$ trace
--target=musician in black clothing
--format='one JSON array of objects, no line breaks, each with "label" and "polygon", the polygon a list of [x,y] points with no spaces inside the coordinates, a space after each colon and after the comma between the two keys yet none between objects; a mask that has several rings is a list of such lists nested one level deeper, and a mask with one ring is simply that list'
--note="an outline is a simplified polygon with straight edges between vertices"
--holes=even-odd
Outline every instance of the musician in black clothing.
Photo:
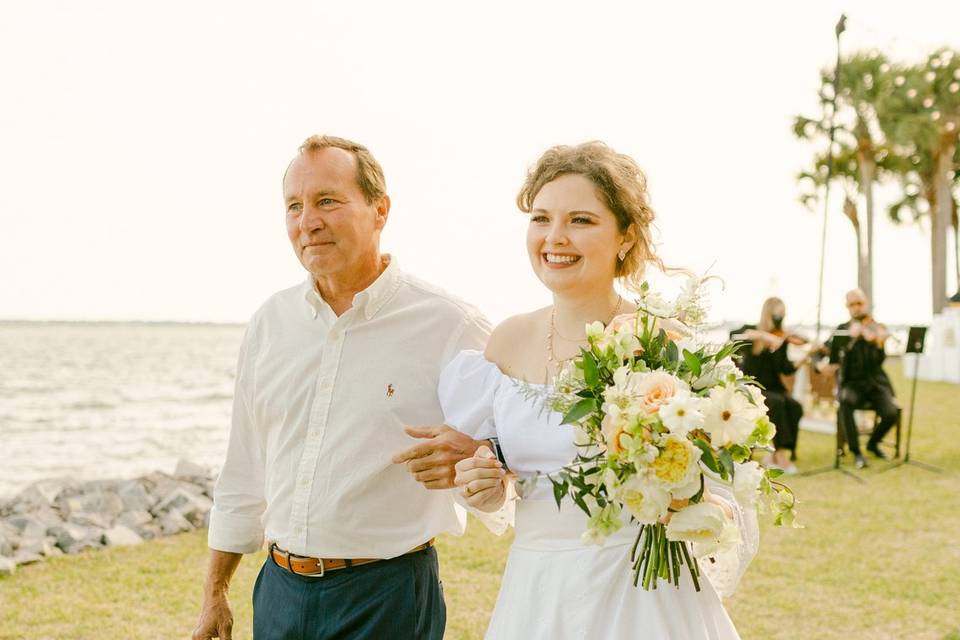
[{"label": "musician in black clothing", "polygon": [[836,334],[850,336],[841,365],[840,378],[838,420],[842,423],[850,451],[854,454],[857,468],[867,467],[867,461],[861,453],[854,412],[868,403],[880,419],[869,438],[865,449],[878,458],[884,459],[888,457],[879,447],[879,443],[898,420],[900,409],[895,400],[892,385],[882,367],[885,358],[884,343],[889,333],[884,325],[875,321],[869,312],[869,301],[863,290],[855,289],[846,294],[846,304],[851,320],[837,326]]},{"label": "musician in black clothing", "polygon": [[754,377],[763,387],[762,391],[768,408],[768,417],[777,429],[774,438],[775,451],[767,463],[795,474],[796,468],[791,461],[791,457],[796,448],[800,420],[803,414],[802,405],[790,395],[780,376],[793,374],[802,362],[792,363],[787,356],[788,344],[802,344],[806,342],[802,337],[787,333],[784,329],[785,305],[781,299],[772,296],[764,302],[759,323],[755,326],[747,325],[731,334],[733,339],[751,341],[740,349],[738,354],[740,369],[746,374]]}]

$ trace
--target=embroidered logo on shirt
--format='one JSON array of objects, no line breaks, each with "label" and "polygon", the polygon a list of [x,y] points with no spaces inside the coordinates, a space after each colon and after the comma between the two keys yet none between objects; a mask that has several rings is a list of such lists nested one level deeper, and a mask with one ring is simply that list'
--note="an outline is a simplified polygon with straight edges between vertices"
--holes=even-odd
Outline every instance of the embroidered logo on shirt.
[{"label": "embroidered logo on shirt", "polygon": [[395,390],[392,384],[388,384],[387,387],[386,392],[386,396],[389,398],[393,397]]}]

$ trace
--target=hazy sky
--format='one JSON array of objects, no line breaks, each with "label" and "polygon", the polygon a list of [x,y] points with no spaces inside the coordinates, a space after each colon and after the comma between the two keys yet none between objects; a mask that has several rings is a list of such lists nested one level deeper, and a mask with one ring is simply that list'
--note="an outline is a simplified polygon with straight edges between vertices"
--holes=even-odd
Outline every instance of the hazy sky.
[{"label": "hazy sky", "polygon": [[[365,142],[384,166],[394,207],[382,242],[403,267],[474,302],[494,320],[547,303],[549,298],[529,269],[524,247],[525,220],[513,200],[527,168],[547,146],[598,138],[635,157],[649,175],[661,254],[668,264],[710,271],[725,278],[726,290],[714,297],[714,319],[753,319],[766,295],[786,298],[789,323],[815,318],[820,217],[797,204],[794,176],[811,154],[789,131],[794,113],[815,113],[819,68],[833,62],[833,25],[842,9],[851,17],[844,49],[878,46],[894,57],[916,59],[940,44],[960,47],[960,2],[799,2],[683,3],[624,2],[390,3],[86,2],[13,0],[0,7],[0,318],[244,321],[269,294],[304,277],[284,234],[280,174],[304,137],[320,131]],[[876,245],[877,316],[892,323],[929,321],[929,241],[925,228],[893,226],[881,220]],[[836,206],[829,227],[824,320],[843,318],[842,292],[856,283],[853,230]]]}]

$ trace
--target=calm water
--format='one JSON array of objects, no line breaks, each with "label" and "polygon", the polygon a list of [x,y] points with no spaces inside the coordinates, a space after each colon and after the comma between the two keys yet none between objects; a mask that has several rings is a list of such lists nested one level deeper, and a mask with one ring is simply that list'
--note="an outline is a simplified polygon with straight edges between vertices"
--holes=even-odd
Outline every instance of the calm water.
[{"label": "calm water", "polygon": [[210,325],[82,323],[0,323],[0,496],[8,495],[43,477],[70,476],[82,479],[135,476],[157,469],[172,472],[177,459],[184,456],[198,463],[219,466],[225,453],[236,359],[243,329],[238,326]]}]

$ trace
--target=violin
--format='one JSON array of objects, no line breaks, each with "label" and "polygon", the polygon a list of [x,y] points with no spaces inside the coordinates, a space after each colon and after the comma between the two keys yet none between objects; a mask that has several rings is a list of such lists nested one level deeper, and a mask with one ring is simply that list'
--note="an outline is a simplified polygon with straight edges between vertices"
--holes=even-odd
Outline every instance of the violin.
[{"label": "violin", "polygon": [[851,321],[848,330],[850,337],[854,339],[860,338],[867,342],[873,343],[880,347],[882,347],[889,334],[885,325],[876,321],[871,314],[866,314],[862,319]]},{"label": "violin", "polygon": [[787,331],[781,327],[773,329],[770,333],[770,335],[775,336],[785,341],[789,344],[800,346],[807,344],[809,341],[804,337],[798,334]]}]

